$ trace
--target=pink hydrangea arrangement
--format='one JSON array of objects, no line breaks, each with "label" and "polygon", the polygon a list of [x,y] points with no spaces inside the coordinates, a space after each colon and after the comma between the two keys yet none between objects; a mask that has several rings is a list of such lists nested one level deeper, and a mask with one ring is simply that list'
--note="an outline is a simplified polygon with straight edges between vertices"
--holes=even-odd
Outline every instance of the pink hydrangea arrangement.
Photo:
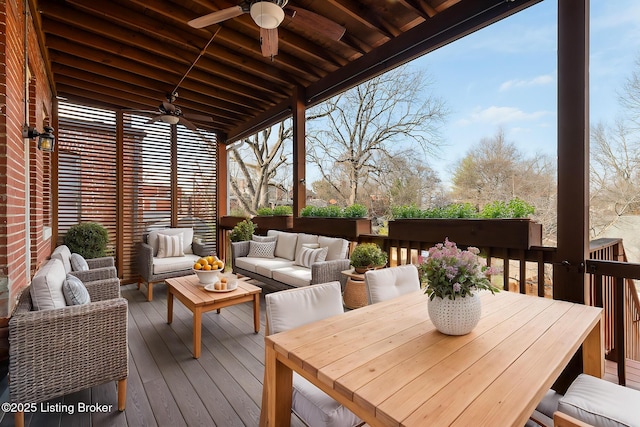
[{"label": "pink hydrangea arrangement", "polygon": [[422,281],[425,285],[424,291],[432,300],[436,297],[453,299],[473,294],[473,290],[489,290],[493,293],[500,291],[490,283],[490,275],[500,273],[497,269],[487,266],[485,260],[479,256],[479,249],[471,246],[466,250],[459,249],[455,243],[446,239],[444,243],[440,243],[429,249],[428,256],[419,258],[419,269]]}]

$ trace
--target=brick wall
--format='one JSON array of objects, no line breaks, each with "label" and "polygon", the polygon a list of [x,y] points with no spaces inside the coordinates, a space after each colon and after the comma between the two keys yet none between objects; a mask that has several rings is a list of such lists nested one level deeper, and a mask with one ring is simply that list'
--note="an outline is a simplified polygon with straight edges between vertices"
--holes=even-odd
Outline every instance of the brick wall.
[{"label": "brick wall", "polygon": [[[22,1],[14,2],[0,1],[0,240],[0,317],[8,317],[12,311],[19,293],[28,285],[33,273],[51,252],[51,241],[43,237],[43,225],[51,225],[50,210],[44,204],[49,202],[50,180],[45,178],[50,171],[52,155],[37,151],[35,140],[23,140],[22,127],[25,122],[24,109],[24,14]],[[29,91],[28,122],[39,131],[43,130],[44,118],[52,113],[52,96],[33,23],[29,20],[28,40],[29,68],[31,78],[28,84]],[[30,203],[27,222],[27,199]]]}]

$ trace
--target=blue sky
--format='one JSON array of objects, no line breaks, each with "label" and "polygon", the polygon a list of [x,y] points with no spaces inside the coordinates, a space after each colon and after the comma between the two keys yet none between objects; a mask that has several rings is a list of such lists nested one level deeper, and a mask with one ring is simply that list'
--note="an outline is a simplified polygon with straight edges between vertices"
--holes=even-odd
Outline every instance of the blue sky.
[{"label": "blue sky", "polygon": [[[432,77],[434,93],[445,100],[451,112],[441,134],[445,145],[441,151],[441,159],[435,159],[431,162],[445,182],[449,181],[451,171],[467,150],[483,138],[494,136],[500,127],[504,129],[507,140],[516,144],[521,151],[527,154],[544,153],[556,158],[557,86],[557,0],[546,0],[519,13],[413,61],[410,65],[426,72]],[[619,111],[617,98],[626,79],[634,68],[636,59],[640,56],[640,3],[636,0],[592,0],[590,12],[590,116],[592,125],[600,121],[611,121]]]}]

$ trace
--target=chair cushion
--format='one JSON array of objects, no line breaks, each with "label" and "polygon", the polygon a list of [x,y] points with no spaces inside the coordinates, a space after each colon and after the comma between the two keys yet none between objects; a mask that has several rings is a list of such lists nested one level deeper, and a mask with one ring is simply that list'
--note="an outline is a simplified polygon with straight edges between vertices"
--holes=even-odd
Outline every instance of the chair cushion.
[{"label": "chair cushion", "polygon": [[345,407],[326,394],[307,380],[294,372],[293,376],[292,409],[299,417],[309,425],[315,426],[332,427],[355,426],[362,422],[358,417]]},{"label": "chair cushion", "polygon": [[157,275],[160,274],[164,274],[182,270],[191,270],[196,261],[201,257],[193,254],[186,254],[181,257],[160,258],[156,257],[153,258],[153,274]]},{"label": "chair cushion", "polygon": [[344,314],[340,282],[336,281],[301,288],[270,293],[265,295],[267,315],[269,322],[269,334],[274,334],[339,314]]},{"label": "chair cushion", "polygon": [[328,250],[328,247],[314,249],[305,247],[302,247],[299,254],[296,256],[295,265],[304,266],[302,267],[310,268],[313,263],[325,261]]},{"label": "chair cushion", "polygon": [[63,284],[63,292],[65,299],[67,305],[80,305],[87,304],[91,302],[89,294],[87,289],[82,281],[78,277],[68,274]]},{"label": "chair cushion", "polygon": [[252,241],[261,242],[276,242],[277,240],[277,236],[266,236],[252,235]]},{"label": "chair cushion", "polygon": [[34,310],[43,310],[66,307],[66,302],[62,288],[67,275],[63,262],[56,258],[48,261],[43,265],[33,278],[30,287],[30,293]]},{"label": "chair cushion", "polygon": [[294,287],[304,287],[310,285],[312,277],[311,269],[300,266],[293,265],[288,267],[279,268],[272,271],[272,278],[278,281]]},{"label": "chair cushion", "polygon": [[277,235],[277,242],[275,250],[275,256],[293,261],[295,259],[295,255],[298,233],[278,232]]},{"label": "chair cushion", "polygon": [[271,272],[272,270],[293,265],[293,261],[288,260],[281,258],[266,258],[244,257],[239,257],[234,260],[235,266],[248,271],[261,274],[268,277],[272,277]]},{"label": "chair cushion", "polygon": [[640,426],[640,391],[625,387],[581,373],[570,386],[565,394],[558,402],[558,410],[579,420],[596,427],[619,427]]},{"label": "chair cushion", "polygon": [[59,259],[63,264],[66,273],[72,272],[71,262],[70,264],[71,253],[69,249],[66,245],[61,245],[56,247],[52,253],[51,256],[52,259]]},{"label": "chair cushion", "polygon": [[344,239],[322,236],[318,236],[318,242],[321,247],[328,247],[328,252],[326,258],[327,261],[339,259],[343,259],[347,258],[348,245],[348,241]]},{"label": "chair cushion", "polygon": [[253,240],[248,243],[250,243],[248,257],[263,258],[274,258],[274,254],[276,247],[277,242],[258,242]]},{"label": "chair cushion", "polygon": [[183,241],[183,233],[179,233],[170,235],[159,233],[157,237],[158,237],[158,249],[157,256],[158,258],[179,257],[184,256]]},{"label": "chair cushion", "polygon": [[72,253],[70,259],[71,267],[73,271],[88,271],[89,269],[88,263],[82,255],[76,253]]},{"label": "chair cushion", "polygon": [[372,304],[379,302],[388,300],[420,289],[420,282],[417,268],[411,264],[400,266],[367,271],[365,274],[365,283],[369,301]]},{"label": "chair cushion", "polygon": [[192,244],[193,240],[193,228],[165,228],[167,229],[156,230],[149,233],[147,237],[147,242],[153,249],[153,257],[157,256],[158,251],[159,247],[158,242],[158,234],[172,235],[182,233],[183,235],[183,252],[186,254],[193,254]]}]

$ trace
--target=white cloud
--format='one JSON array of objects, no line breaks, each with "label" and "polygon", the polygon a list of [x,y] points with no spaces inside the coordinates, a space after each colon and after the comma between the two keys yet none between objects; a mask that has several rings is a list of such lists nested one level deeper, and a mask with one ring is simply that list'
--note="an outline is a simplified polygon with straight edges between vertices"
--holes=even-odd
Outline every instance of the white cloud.
[{"label": "white cloud", "polygon": [[522,121],[529,121],[538,119],[548,114],[546,111],[539,111],[528,113],[518,108],[512,107],[504,107],[492,106],[484,109],[476,108],[467,119],[465,118],[458,121],[458,125],[466,126],[475,123],[480,123],[496,125],[500,125],[511,122]]},{"label": "white cloud", "polygon": [[509,80],[505,82],[500,85],[499,91],[506,91],[513,88],[525,87],[536,86],[541,86],[549,84],[555,80],[551,74],[546,74],[544,75],[540,75],[528,80],[523,80],[519,79]]}]

